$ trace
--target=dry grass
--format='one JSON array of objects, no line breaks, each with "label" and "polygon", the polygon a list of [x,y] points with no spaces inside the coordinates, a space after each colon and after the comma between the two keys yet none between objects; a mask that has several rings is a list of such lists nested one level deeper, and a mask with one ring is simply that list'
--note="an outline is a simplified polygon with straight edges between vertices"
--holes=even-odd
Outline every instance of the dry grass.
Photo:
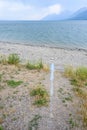
[{"label": "dry grass", "polygon": [[16,54],[14,53],[10,54],[8,56],[4,55],[0,55],[0,64],[4,65],[8,65],[8,64],[17,66],[19,69],[24,67],[30,70],[42,70],[46,72],[49,72],[49,67],[46,63],[45,65],[42,60],[34,61],[33,62],[29,61],[26,63],[21,63],[20,57]]},{"label": "dry grass", "polygon": [[87,68],[85,67],[80,67],[76,69],[75,69],[71,67],[67,67],[65,70],[64,75],[68,78],[70,79],[71,83],[74,87],[73,89],[75,93],[79,98],[79,102],[78,106],[80,109],[80,114],[82,118],[83,124],[85,126],[87,126],[87,87],[86,89],[87,85],[86,86],[87,82]]},{"label": "dry grass", "polygon": [[45,72],[49,72],[50,71],[50,67],[46,64],[43,64],[43,69]]},{"label": "dry grass", "polygon": [[82,87],[86,86],[87,82],[87,67],[79,67],[75,69],[71,66],[69,66],[65,68],[64,76],[65,76],[70,79],[72,85],[73,85],[77,86]]}]

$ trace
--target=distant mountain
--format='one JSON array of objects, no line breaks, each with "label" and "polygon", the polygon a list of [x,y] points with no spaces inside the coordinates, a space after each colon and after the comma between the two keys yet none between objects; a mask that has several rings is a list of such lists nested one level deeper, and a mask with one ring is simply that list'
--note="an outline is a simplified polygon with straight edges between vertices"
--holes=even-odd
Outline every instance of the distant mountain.
[{"label": "distant mountain", "polygon": [[66,19],[70,17],[72,13],[69,11],[63,11],[65,12],[61,12],[61,14],[57,14],[59,15],[55,14],[49,15],[43,18],[42,20],[62,20]]},{"label": "distant mountain", "polygon": [[61,12],[59,15],[55,14],[49,15],[43,18],[42,20],[87,20],[87,7],[86,7],[79,9],[79,10],[72,14],[72,12],[68,11]]},{"label": "distant mountain", "polygon": [[71,16],[69,19],[74,20],[87,20],[87,7],[83,7],[85,8],[82,8],[77,11],[72,15]]}]

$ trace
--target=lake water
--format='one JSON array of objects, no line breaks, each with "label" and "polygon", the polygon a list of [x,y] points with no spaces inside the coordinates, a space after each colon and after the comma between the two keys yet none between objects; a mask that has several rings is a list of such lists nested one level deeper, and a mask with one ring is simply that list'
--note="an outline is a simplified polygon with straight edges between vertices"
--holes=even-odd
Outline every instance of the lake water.
[{"label": "lake water", "polygon": [[43,46],[57,47],[64,48],[74,48],[87,49],[87,21],[0,21],[0,42],[4,42],[2,43],[4,44],[8,42],[9,43],[26,44],[28,45]]}]

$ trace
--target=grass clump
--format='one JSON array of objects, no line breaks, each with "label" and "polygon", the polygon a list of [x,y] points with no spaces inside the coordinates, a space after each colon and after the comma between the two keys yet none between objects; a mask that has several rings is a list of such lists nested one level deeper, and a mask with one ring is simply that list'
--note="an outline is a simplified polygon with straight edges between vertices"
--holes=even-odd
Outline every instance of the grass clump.
[{"label": "grass clump", "polygon": [[77,126],[76,122],[71,118],[69,120],[70,127],[72,128],[76,126]]},{"label": "grass clump", "polygon": [[80,67],[76,69],[74,69],[71,67],[67,67],[65,70],[64,75],[69,78],[70,78],[71,84],[73,85],[82,87],[87,85],[87,67]]},{"label": "grass clump", "polygon": [[39,115],[35,115],[33,119],[29,122],[29,130],[34,130],[32,129],[37,130],[38,129],[39,121],[40,118],[41,120],[41,116]]},{"label": "grass clump", "polygon": [[10,54],[8,57],[8,63],[10,64],[14,64],[15,65],[19,64],[20,60],[20,57],[16,54]]},{"label": "grass clump", "polygon": [[36,63],[29,62],[26,64],[26,68],[32,70],[34,69],[38,69],[39,70],[43,68],[43,65],[42,60],[40,60]]},{"label": "grass clump", "polygon": [[83,81],[87,81],[87,67],[81,67],[77,68],[76,72],[76,76],[79,80]]},{"label": "grass clump", "polygon": [[23,83],[23,81],[19,81],[9,80],[7,82],[8,86],[12,87],[13,88],[17,87],[18,86]]},{"label": "grass clump", "polygon": [[37,87],[33,89],[30,93],[30,95],[35,97],[35,100],[33,104],[39,107],[42,106],[47,105],[49,97],[48,93],[45,88],[42,87],[44,86],[37,86]]}]

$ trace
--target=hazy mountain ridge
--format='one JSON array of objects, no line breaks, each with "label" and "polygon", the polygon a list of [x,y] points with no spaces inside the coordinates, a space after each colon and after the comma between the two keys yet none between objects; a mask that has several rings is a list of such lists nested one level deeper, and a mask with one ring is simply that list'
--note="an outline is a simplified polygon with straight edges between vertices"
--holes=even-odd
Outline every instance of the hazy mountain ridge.
[{"label": "hazy mountain ridge", "polygon": [[72,20],[87,20],[87,7],[83,7],[85,8],[82,8],[78,10],[74,13],[73,13],[69,11],[62,12],[59,14],[58,15],[56,14],[49,15],[43,18],[42,20],[67,20],[65,19]]},{"label": "hazy mountain ridge", "polygon": [[72,14],[72,12],[68,11],[64,11],[59,14],[52,14],[47,16],[42,19],[44,20],[63,20],[69,18]]},{"label": "hazy mountain ridge", "polygon": [[75,12],[70,18],[70,19],[75,20],[87,20],[87,7],[83,7],[85,8],[82,8]]}]

